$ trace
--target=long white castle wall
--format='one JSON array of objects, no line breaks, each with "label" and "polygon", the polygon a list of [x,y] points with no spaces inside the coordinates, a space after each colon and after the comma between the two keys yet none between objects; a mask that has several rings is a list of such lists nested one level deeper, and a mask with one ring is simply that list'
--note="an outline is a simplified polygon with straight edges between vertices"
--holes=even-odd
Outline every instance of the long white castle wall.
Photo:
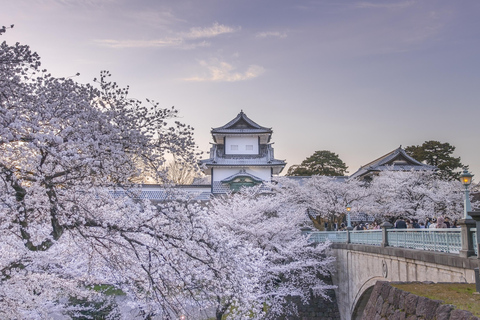
[{"label": "long white castle wall", "polygon": [[[248,136],[238,137],[227,136],[225,139],[225,154],[259,154],[259,147],[258,136]],[[247,150],[247,146],[250,146],[251,150]]]},{"label": "long white castle wall", "polygon": [[[216,167],[213,171],[213,181],[220,181],[233,175],[239,172],[242,168],[226,168]],[[245,169],[246,172],[251,174],[265,181],[271,181],[271,171],[270,167],[265,167],[267,168],[243,168]]]}]

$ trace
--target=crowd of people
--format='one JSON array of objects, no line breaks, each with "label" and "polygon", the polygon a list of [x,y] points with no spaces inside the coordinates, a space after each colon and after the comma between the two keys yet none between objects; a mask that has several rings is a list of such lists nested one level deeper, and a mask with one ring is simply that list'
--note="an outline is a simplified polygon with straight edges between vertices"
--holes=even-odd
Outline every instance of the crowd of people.
[{"label": "crowd of people", "polygon": [[[353,222],[352,225],[353,230],[369,230],[380,229],[380,225],[375,222],[365,222],[361,221],[363,222]],[[340,228],[339,226],[338,231],[346,231],[347,229],[347,227],[345,223],[341,223]]]},{"label": "crowd of people", "polygon": [[[440,216],[436,218],[428,218],[424,220],[414,219],[404,219],[403,217],[399,217],[394,223],[394,228],[399,229],[422,229],[429,228],[427,229],[440,228],[458,228],[457,224],[457,220],[452,220],[448,217]],[[362,221],[358,222],[353,222],[352,225],[353,230],[371,230],[380,229],[380,224],[375,221],[371,222],[365,222]],[[346,231],[347,227],[345,223],[341,223],[341,224],[337,230],[340,231]]]},{"label": "crowd of people", "polygon": [[437,218],[427,218],[425,221],[416,219],[404,219],[400,216],[395,222],[394,227],[398,229],[421,228],[458,228],[457,224],[457,220],[451,221],[449,217],[440,216]]}]

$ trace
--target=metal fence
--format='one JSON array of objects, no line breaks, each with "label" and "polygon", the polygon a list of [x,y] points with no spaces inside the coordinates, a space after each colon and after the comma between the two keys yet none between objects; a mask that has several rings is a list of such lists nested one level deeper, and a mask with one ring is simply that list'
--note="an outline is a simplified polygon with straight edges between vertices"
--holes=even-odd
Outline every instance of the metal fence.
[{"label": "metal fence", "polygon": [[[449,229],[387,229],[385,243],[388,243],[388,246],[406,248],[420,250],[433,251],[449,253],[459,253],[462,247],[461,240],[461,229],[451,228]],[[332,232],[324,231],[319,231],[307,232],[310,241],[319,243],[327,241],[344,243],[361,244],[378,246],[382,245],[383,239],[381,230],[364,230],[362,231],[336,231]],[[477,249],[475,244],[475,253],[478,254]],[[471,229],[471,232],[476,232],[476,229]],[[475,233],[472,239],[476,239]]]},{"label": "metal fence", "polygon": [[376,229],[374,230],[367,230],[351,231],[350,234],[350,243],[359,244],[373,245],[380,246],[382,242],[382,234],[381,230]]},{"label": "metal fence", "polygon": [[388,245],[394,247],[398,247],[430,251],[434,251],[450,253],[459,253],[462,247],[461,244],[461,229],[388,229],[387,231]]},{"label": "metal fence", "polygon": [[347,241],[347,236],[348,236],[347,232],[333,231],[332,232],[328,231],[318,231],[316,232],[308,232],[309,240],[313,242],[320,243],[326,242],[327,240],[331,242],[335,242],[346,243]]}]

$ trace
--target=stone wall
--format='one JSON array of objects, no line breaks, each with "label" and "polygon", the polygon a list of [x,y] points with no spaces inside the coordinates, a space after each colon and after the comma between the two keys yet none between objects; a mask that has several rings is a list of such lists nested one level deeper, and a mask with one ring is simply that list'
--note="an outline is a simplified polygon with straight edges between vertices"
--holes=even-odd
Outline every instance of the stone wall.
[{"label": "stone wall", "polygon": [[475,320],[479,319],[467,311],[456,309],[452,305],[440,304],[443,302],[438,300],[433,300],[423,297],[418,296],[391,286],[389,282],[383,281],[378,281],[375,285],[367,304],[363,313],[362,319],[366,320],[395,319],[406,319],[410,320],[421,319],[444,320]]}]

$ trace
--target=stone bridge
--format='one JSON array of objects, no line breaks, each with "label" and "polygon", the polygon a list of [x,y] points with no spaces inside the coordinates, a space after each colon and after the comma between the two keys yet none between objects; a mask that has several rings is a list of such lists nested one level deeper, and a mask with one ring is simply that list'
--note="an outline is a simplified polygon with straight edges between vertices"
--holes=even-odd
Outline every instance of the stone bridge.
[{"label": "stone bridge", "polygon": [[336,272],[332,277],[333,283],[338,286],[336,290],[336,297],[342,320],[361,319],[366,304],[375,284],[379,280],[401,282],[439,282],[476,283],[475,268],[479,268],[480,256],[480,233],[476,233],[480,225],[480,212],[469,212],[474,219],[463,219],[459,221],[461,229],[392,229],[391,223],[384,223],[381,230],[330,232],[313,232],[303,229],[312,242],[319,242],[332,241],[331,249],[336,258]]},{"label": "stone bridge", "polygon": [[341,317],[343,320],[360,319],[373,287],[378,280],[407,282],[418,281],[447,282],[458,282],[475,283],[474,269],[479,265],[477,257],[461,257],[457,254],[445,253],[390,247],[373,246],[357,244],[332,243],[333,254],[337,257],[336,264],[337,273],[333,275],[333,283],[337,285],[336,296]]}]

